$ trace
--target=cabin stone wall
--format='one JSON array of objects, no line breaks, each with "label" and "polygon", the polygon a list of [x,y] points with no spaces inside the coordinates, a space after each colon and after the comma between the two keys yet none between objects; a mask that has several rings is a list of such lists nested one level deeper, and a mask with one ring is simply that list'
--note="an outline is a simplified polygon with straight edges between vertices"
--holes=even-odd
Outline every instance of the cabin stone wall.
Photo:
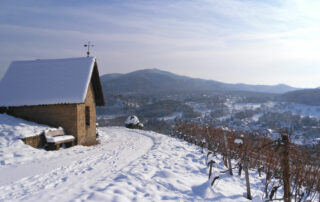
[{"label": "cabin stone wall", "polygon": [[44,146],[45,146],[46,142],[46,139],[44,134],[40,134],[35,136],[24,138],[22,138],[22,140],[24,143],[29,145],[35,148],[40,148]]},{"label": "cabin stone wall", "polygon": [[[78,138],[79,144],[86,145],[88,146],[91,145],[97,144],[96,137],[96,107],[94,94],[92,84],[90,84],[88,90],[86,98],[84,104],[77,104],[78,122],[77,120],[78,126]],[[90,122],[88,126],[86,123],[86,107],[89,107],[90,117]]]},{"label": "cabin stone wall", "polygon": [[27,120],[38,123],[48,125],[54,127],[60,127],[64,128],[66,134],[75,136],[76,139],[78,133],[77,128],[77,104],[60,104],[58,105],[52,105],[34,106],[14,107],[10,107],[7,111],[8,114]]}]

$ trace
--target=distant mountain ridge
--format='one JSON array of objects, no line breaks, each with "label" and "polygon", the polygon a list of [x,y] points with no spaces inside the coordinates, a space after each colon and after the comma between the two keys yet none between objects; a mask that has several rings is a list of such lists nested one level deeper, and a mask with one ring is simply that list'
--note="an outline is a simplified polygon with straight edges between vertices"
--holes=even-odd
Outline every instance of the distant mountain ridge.
[{"label": "distant mountain ridge", "polygon": [[285,93],[291,91],[298,90],[298,89],[284,84],[272,85],[260,85],[238,84],[230,84],[216,81],[212,80],[208,80],[177,75],[170,72],[165,71],[157,69],[145,69],[132,72],[125,74],[106,74],[101,76],[101,81],[105,92],[109,93],[114,92],[123,93],[127,92],[136,93],[151,93],[173,91],[211,90],[220,91],[245,91],[258,92],[278,94]]}]

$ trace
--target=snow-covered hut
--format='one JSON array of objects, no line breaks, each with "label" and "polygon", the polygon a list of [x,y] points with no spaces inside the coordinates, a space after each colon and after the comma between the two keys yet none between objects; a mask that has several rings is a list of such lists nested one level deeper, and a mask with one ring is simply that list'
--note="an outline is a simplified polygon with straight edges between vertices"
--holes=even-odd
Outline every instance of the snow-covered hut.
[{"label": "snow-covered hut", "polygon": [[81,58],[53,59],[26,61],[16,61],[12,62],[0,83],[0,103],[1,111],[14,116],[55,127],[63,127],[66,133],[75,137],[77,144],[86,145],[91,145],[96,144],[96,106],[104,106],[105,104],[102,88],[100,81],[96,58],[92,57],[85,57]]},{"label": "snow-covered hut", "polygon": [[125,122],[125,126],[128,128],[137,129],[143,129],[144,127],[144,126],[139,120],[137,116],[132,115],[128,117]]}]

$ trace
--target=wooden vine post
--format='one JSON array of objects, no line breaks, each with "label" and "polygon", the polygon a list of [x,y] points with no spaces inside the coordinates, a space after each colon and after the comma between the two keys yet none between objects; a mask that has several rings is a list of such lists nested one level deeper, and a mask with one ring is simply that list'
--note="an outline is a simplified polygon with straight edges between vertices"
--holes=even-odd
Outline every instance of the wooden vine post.
[{"label": "wooden vine post", "polygon": [[210,165],[209,170],[209,181],[210,179],[212,174],[212,170],[213,164],[216,162],[212,160],[209,162],[208,163],[209,167]]},{"label": "wooden vine post", "polygon": [[284,192],[284,200],[285,202],[289,202],[291,201],[290,188],[290,167],[289,163],[290,159],[289,146],[289,137],[287,132],[282,132],[281,135],[281,153],[281,165],[283,173]]},{"label": "wooden vine post", "polygon": [[241,137],[242,143],[242,148],[243,154],[242,158],[243,164],[243,168],[245,172],[246,185],[247,191],[247,199],[252,200],[250,185],[249,175],[248,166],[249,168],[248,164],[248,161],[246,148],[247,148],[243,134]]},{"label": "wooden vine post", "polygon": [[232,170],[231,160],[230,155],[230,149],[229,149],[227,136],[225,130],[223,129],[224,140],[225,146],[225,151],[228,164],[228,167],[230,175],[233,175]]}]

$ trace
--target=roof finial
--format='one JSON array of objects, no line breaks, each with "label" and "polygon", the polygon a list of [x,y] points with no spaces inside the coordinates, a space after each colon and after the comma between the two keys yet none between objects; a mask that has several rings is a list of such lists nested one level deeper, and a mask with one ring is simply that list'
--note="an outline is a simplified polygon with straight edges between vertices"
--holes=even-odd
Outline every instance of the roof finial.
[{"label": "roof finial", "polygon": [[90,53],[90,47],[91,47],[95,46],[92,44],[91,45],[89,40],[87,44],[83,44],[85,45],[83,46],[88,48],[87,53],[87,57],[89,57]]}]

